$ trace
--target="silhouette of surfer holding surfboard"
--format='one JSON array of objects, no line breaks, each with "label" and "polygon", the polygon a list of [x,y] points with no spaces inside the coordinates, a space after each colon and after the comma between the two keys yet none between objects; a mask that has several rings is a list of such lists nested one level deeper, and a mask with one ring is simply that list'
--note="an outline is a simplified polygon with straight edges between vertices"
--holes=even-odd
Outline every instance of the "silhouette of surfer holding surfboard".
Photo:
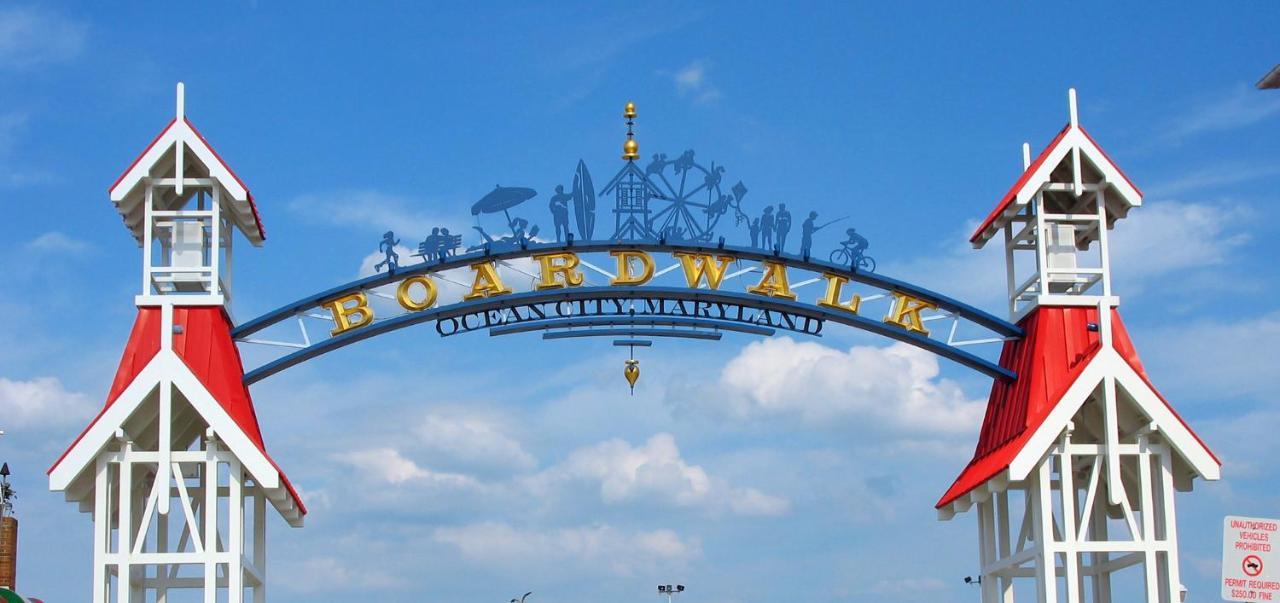
[{"label": "silhouette of surfer holding surfboard", "polygon": [[563,184],[555,186],[555,194],[550,197],[549,208],[552,214],[556,238],[557,242],[563,241],[567,239],[570,233],[569,224],[569,203],[573,198],[573,194],[565,193]]}]

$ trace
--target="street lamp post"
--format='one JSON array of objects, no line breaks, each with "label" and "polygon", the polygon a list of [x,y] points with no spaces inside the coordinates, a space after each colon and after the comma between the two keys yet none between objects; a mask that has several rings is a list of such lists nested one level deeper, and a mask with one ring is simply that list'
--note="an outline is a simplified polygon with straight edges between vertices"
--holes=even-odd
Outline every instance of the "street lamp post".
[{"label": "street lamp post", "polygon": [[660,596],[665,596],[668,603],[673,603],[674,595],[681,593],[685,590],[685,585],[672,585],[668,584],[664,585],[659,584],[657,588]]}]

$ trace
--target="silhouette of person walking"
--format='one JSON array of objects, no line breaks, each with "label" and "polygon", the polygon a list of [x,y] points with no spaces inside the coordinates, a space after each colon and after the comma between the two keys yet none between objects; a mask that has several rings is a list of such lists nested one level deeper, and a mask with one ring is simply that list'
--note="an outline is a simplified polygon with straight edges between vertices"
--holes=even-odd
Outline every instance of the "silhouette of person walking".
[{"label": "silhouette of person walking", "polygon": [[573,197],[571,194],[565,193],[563,185],[556,185],[555,190],[556,194],[552,195],[549,203],[549,207],[552,214],[554,223],[556,240],[561,241],[566,240],[570,232],[569,226],[568,209],[569,200]]},{"label": "silhouette of person walking", "polygon": [[393,231],[387,231],[379,244],[379,251],[384,253],[385,257],[384,261],[375,264],[375,271],[380,272],[383,266],[386,266],[389,272],[394,272],[398,267],[398,255],[393,247],[401,242],[395,238]]},{"label": "silhouette of person walking", "polygon": [[774,209],[772,205],[764,207],[762,216],[759,220],[761,239],[761,247],[767,250],[773,248],[773,239],[775,228],[775,218],[773,214]]},{"label": "silhouette of person walking", "polygon": [[779,250],[785,250],[786,239],[792,225],[791,213],[786,208],[785,204],[779,204],[779,208],[776,223],[778,246]]}]

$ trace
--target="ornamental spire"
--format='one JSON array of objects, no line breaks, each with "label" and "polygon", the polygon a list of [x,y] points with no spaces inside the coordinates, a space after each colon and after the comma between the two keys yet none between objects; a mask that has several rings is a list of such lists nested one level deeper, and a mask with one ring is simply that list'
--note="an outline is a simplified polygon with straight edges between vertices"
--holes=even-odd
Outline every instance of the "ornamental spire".
[{"label": "ornamental spire", "polygon": [[633,161],[639,158],[638,143],[634,139],[633,127],[635,118],[637,114],[635,102],[628,101],[624,108],[624,118],[626,119],[627,131],[627,140],[624,144],[622,158],[628,161]]}]

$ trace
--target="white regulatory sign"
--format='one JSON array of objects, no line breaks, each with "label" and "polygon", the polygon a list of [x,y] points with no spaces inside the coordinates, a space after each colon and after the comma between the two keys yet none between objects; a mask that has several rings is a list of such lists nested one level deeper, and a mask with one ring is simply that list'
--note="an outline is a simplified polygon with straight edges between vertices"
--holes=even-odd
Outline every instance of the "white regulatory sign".
[{"label": "white regulatory sign", "polygon": [[1229,601],[1280,601],[1280,552],[1275,551],[1280,545],[1280,520],[1227,516],[1224,520],[1222,565],[1222,599]]}]

